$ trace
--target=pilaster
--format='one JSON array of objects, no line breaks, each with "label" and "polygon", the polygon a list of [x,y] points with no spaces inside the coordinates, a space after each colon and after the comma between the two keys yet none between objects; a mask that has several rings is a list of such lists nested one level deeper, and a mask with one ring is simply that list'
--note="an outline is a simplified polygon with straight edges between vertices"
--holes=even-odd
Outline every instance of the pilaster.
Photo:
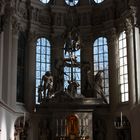
[{"label": "pilaster", "polygon": [[24,101],[25,105],[26,103],[27,110],[31,111],[32,113],[34,109],[35,99],[35,85],[36,81],[35,76],[36,58],[36,54],[35,53],[36,49],[36,45],[37,33],[35,32],[30,32],[28,35],[28,39],[25,55],[25,63],[26,61],[25,68],[25,74],[26,72],[25,78],[24,80],[26,81],[25,84]]},{"label": "pilaster", "polygon": [[11,106],[15,107],[16,103],[17,85],[17,62],[18,46],[18,35],[20,28],[20,24],[17,18],[13,17],[12,18],[12,22],[11,20],[12,27],[12,31],[11,38],[12,42],[11,47],[11,57],[10,61],[11,65],[10,77],[11,81],[9,82],[11,82],[10,86],[11,86],[10,88],[10,92],[8,94],[8,102]]},{"label": "pilaster", "polygon": [[88,92],[87,89],[87,82],[88,80],[87,73],[90,69],[93,73],[93,38],[91,36],[85,35],[86,36],[81,36],[81,88],[82,94],[86,96],[90,94],[91,93],[86,93]]},{"label": "pilaster", "polygon": [[[3,82],[2,91],[2,97],[4,101],[4,102],[8,103],[8,95],[9,95],[11,91],[10,87],[11,87],[10,83],[11,85],[11,65],[12,67],[10,60],[11,62],[11,60],[12,44],[11,46],[12,42],[12,32],[11,28],[12,30],[11,21],[11,16],[8,14],[11,12],[8,12],[5,17],[6,20],[4,26],[4,39],[3,46],[4,44],[3,51],[3,73],[2,82],[3,80],[2,84]],[[7,8],[11,9],[10,8],[9,6],[5,9],[9,9]]]},{"label": "pilaster", "polygon": [[118,86],[118,73],[117,68],[118,70],[118,65],[117,58],[118,54],[117,51],[118,53],[117,46],[117,39],[116,30],[117,29],[113,28],[107,33],[108,39],[108,55],[109,59],[108,57],[109,63],[109,89],[110,103],[112,112],[114,110],[115,110],[117,105],[119,101],[119,96],[118,98],[119,93]]}]

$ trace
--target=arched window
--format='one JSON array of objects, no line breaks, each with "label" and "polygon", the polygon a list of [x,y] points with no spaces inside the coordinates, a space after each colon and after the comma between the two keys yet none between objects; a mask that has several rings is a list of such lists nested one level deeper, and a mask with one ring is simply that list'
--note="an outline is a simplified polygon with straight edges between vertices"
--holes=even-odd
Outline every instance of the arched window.
[{"label": "arched window", "polygon": [[45,4],[49,3],[50,0],[40,0],[41,2]]},{"label": "arched window", "polygon": [[120,90],[121,98],[121,102],[125,102],[129,100],[128,91],[128,72],[127,57],[127,48],[126,39],[126,35],[125,31],[121,33],[119,37],[119,77],[120,81],[119,79]]},{"label": "arched window", "polygon": [[73,6],[78,5],[76,4],[80,1],[78,0],[65,0],[66,4],[70,6]]},{"label": "arched window", "polygon": [[49,40],[48,40],[45,38],[39,38],[38,40],[37,38],[36,47],[36,103],[38,103],[38,87],[40,84],[42,77],[45,73],[46,71],[50,71],[50,50],[51,48]]},{"label": "arched window", "polygon": [[108,52],[107,39],[104,37],[100,37],[98,38],[94,41],[93,48],[93,58],[94,62],[93,60],[94,66],[94,75],[96,75],[99,70],[103,70],[103,88],[104,94],[109,102],[109,82],[108,67]]},{"label": "arched window", "polygon": [[96,4],[97,3],[101,3],[105,0],[94,0]]}]

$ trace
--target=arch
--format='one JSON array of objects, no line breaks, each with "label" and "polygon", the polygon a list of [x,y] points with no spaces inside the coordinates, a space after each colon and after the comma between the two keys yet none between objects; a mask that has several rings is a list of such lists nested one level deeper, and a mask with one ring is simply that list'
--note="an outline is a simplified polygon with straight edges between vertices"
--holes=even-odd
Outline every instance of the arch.
[{"label": "arch", "polygon": [[79,123],[78,118],[75,114],[71,114],[66,117],[67,123],[67,136],[72,137],[77,137],[79,134]]}]

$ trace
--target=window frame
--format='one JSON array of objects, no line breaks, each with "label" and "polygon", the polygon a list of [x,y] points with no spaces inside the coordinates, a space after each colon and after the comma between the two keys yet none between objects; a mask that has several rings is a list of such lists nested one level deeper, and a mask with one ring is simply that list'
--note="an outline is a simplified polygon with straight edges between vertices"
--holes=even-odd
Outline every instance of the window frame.
[{"label": "window frame", "polygon": [[103,0],[95,0],[93,1],[97,4],[103,3],[105,1]]},{"label": "window frame", "polygon": [[70,2],[70,0],[65,0],[65,3],[70,6],[76,6],[79,2],[79,0],[73,0],[73,2]]},{"label": "window frame", "polygon": [[[128,75],[128,60],[127,49],[127,45],[126,32],[124,31],[122,31],[119,36],[118,43],[118,52],[119,64],[118,68],[119,66],[119,81],[120,97],[120,102],[123,103],[128,102],[129,100],[129,90]],[[123,88],[124,92],[121,91]],[[121,46],[120,44],[121,42]]]},{"label": "window frame", "polygon": [[[51,1],[49,0],[39,0],[40,2],[44,4],[47,4]],[[44,1],[45,1],[45,2],[44,3]]]},{"label": "window frame", "polygon": [[[103,78],[103,88],[104,94],[108,101],[109,103],[109,60],[108,47],[107,38],[105,37],[101,36],[97,38],[93,41],[93,63],[94,71],[94,75],[96,75],[99,70],[103,70],[104,71]],[[101,68],[100,66],[102,65],[103,67]],[[97,65],[97,69],[95,69],[96,67]],[[96,61],[95,59],[96,56]],[[100,59],[101,57],[101,61]]]}]

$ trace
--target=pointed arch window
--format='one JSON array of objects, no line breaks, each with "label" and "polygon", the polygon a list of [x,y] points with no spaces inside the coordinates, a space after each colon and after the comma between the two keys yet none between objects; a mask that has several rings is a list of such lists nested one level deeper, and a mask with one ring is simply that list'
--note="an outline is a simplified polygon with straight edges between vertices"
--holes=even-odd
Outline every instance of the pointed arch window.
[{"label": "pointed arch window", "polygon": [[124,30],[120,35],[119,38],[119,80],[120,90],[121,98],[121,102],[127,102],[129,100],[128,89],[128,71],[127,56],[127,47],[126,38],[126,34]]},{"label": "pointed arch window", "polygon": [[51,50],[51,46],[49,40],[45,38],[38,38],[36,44],[36,103],[40,103],[38,101],[38,87],[40,84],[42,77],[45,73],[46,71],[50,71],[51,63],[50,64],[51,60],[50,62],[51,57],[50,54]]},{"label": "pointed arch window", "polygon": [[94,41],[93,48],[93,57],[94,71],[94,75],[96,75],[99,70],[103,70],[103,88],[104,94],[109,102],[109,81],[108,66],[108,50],[107,39],[104,37],[100,37],[98,38]]}]

